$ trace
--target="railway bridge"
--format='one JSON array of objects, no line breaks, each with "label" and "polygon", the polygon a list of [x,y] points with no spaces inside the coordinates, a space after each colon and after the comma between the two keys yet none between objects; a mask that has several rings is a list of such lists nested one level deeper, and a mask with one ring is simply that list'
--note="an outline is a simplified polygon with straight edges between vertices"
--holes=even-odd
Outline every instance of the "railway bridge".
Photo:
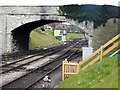
[{"label": "railway bridge", "polygon": [[[59,6],[0,6],[0,54],[5,53],[20,51],[27,50],[29,49],[29,36],[31,31],[36,28],[43,25],[56,22],[63,22],[65,21],[77,26],[81,28],[86,32],[88,36],[91,35],[94,30],[93,27],[93,22],[87,22],[88,25],[85,24],[85,22],[82,22],[80,23],[76,21],[69,19],[65,18],[65,16],[61,16],[58,11],[59,10]],[[89,46],[91,46],[92,39],[90,38],[92,37],[88,37],[89,42]]]}]

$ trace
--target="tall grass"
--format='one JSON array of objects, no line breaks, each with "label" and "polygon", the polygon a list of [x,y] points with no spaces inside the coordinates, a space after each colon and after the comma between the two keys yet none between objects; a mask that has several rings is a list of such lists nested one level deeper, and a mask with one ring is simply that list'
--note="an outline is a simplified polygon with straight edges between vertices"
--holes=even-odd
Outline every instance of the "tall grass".
[{"label": "tall grass", "polygon": [[117,55],[113,57],[109,57],[105,58],[101,61],[98,62],[94,64],[88,68],[82,71],[81,71],[76,75],[67,79],[62,82],[61,83],[58,88],[118,88],[118,68],[119,66],[120,68],[120,64],[118,67],[118,56],[119,54],[117,54]]}]

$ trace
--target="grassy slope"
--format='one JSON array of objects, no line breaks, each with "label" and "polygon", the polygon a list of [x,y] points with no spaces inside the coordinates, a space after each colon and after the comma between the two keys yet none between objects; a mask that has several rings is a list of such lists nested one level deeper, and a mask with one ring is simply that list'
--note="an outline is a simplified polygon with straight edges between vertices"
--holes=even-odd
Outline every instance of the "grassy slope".
[{"label": "grassy slope", "polygon": [[[40,27],[36,29],[31,32],[30,37],[30,48],[43,46],[46,45],[57,43],[60,41],[56,39],[53,35],[53,31],[49,30],[43,31],[41,31],[41,27]],[[84,35],[82,34],[68,33],[67,33],[67,37],[80,37]]]},{"label": "grassy slope", "polygon": [[67,37],[83,37],[84,35],[83,34],[75,33],[67,33]]},{"label": "grassy slope", "polygon": [[[80,72],[76,75],[63,81],[59,86],[59,88],[118,88],[118,55],[117,55],[113,57],[108,57],[103,59],[103,60],[96,63],[84,70]],[[120,68],[120,63],[119,66]]]},{"label": "grassy slope", "polygon": [[36,31],[32,31],[30,35],[30,48],[42,46],[52,44],[60,42],[53,36],[53,35],[52,31],[48,30],[46,31],[42,31],[38,30],[40,31],[37,30]]}]

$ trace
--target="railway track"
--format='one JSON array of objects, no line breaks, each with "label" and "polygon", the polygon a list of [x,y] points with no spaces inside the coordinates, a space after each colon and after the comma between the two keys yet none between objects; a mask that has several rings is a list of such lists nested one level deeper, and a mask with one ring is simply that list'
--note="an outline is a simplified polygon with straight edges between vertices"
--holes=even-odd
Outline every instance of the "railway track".
[{"label": "railway track", "polygon": [[[61,66],[62,59],[63,60],[66,58],[70,58],[79,50],[75,50],[73,53],[73,50],[70,50],[61,56],[57,58],[43,66],[37,69],[30,71],[24,75],[8,83],[3,85],[2,88],[21,88],[21,87],[25,89],[27,89],[35,85],[35,83],[36,83],[41,80],[44,76],[51,73],[59,67]],[[32,78],[32,80],[29,79]],[[82,43],[81,46],[83,45]],[[34,79],[33,77],[34,75]],[[77,44],[76,45],[77,47]],[[74,46],[75,48],[75,45]]]},{"label": "railway track", "polygon": [[[41,51],[40,49],[38,53],[38,50],[36,54],[32,54],[31,56],[31,54],[26,57],[18,59],[19,60],[14,60],[13,62],[6,64],[6,63],[0,66],[0,68],[8,65],[14,64],[14,63],[22,61],[22,60],[31,58],[36,56],[45,54],[46,52],[50,52],[55,50],[56,49],[61,48],[63,46],[64,48],[64,45],[63,44],[59,44],[61,45],[57,46],[46,48],[42,48]],[[1,60],[3,61],[5,60]],[[2,63],[3,63],[4,62],[2,62]]]},{"label": "railway track", "polygon": [[[27,65],[31,63],[39,60],[46,57],[56,53],[67,47],[71,46],[69,44],[65,46],[61,46],[58,48],[56,48],[56,50],[51,49],[51,50],[44,51],[43,53],[37,54],[23,59],[15,61],[11,63],[0,66],[2,68],[2,72],[0,72],[0,74],[5,74],[6,73],[17,69],[20,68],[23,66]],[[47,53],[46,54],[46,52],[47,52]],[[44,55],[43,56],[43,54],[44,54]],[[41,57],[41,55],[42,55],[42,56]],[[37,57],[37,58],[36,59],[36,57]],[[24,68],[22,68],[22,69],[23,69]]]},{"label": "railway track", "polygon": [[[54,45],[50,47],[44,48],[39,49],[41,50],[36,50],[36,53],[32,54],[31,53],[27,55],[27,58],[26,56],[18,59],[16,60],[14,60],[14,59],[16,55],[16,52],[14,55],[12,60],[16,61],[20,61],[21,59],[25,59],[33,57],[39,55],[43,54],[47,52],[49,52],[56,49],[63,47],[64,47],[64,44],[63,43],[59,43],[61,44],[59,45],[54,46]],[[7,65],[4,61],[8,61],[11,60],[12,56],[9,60],[9,57],[5,56],[4,55],[2,59],[3,62],[2,61],[3,65],[0,65],[0,68],[3,67],[3,66],[8,65],[8,63]],[[74,43],[71,41],[67,41],[66,45],[70,43]],[[4,60],[3,58],[6,57],[7,57],[7,60]],[[80,41],[82,38],[79,38]],[[10,66],[11,63],[9,63]],[[35,52],[34,50],[33,52]],[[23,53],[22,51],[21,53]],[[4,65],[4,64],[4,63],[6,64]],[[76,42],[76,39],[75,40]]]},{"label": "railway track", "polygon": [[[57,69],[62,67],[62,62],[60,63],[55,67],[51,70],[42,76],[38,78],[40,79],[38,79],[34,82],[27,86],[24,90],[28,90],[32,88],[54,88],[49,86],[50,87],[43,87],[43,79],[46,75],[49,76],[51,75],[49,74],[54,74],[52,73],[56,72]],[[71,61],[75,59],[80,56],[79,54],[83,52],[78,52],[73,54],[72,52],[71,57],[69,57],[69,61]],[[61,70],[60,72],[62,73]],[[55,74],[55,76],[56,76],[56,75]],[[60,77],[61,77],[61,76],[60,75]]]},{"label": "railway track", "polygon": [[[59,67],[61,66],[61,64],[62,60],[63,60],[72,54],[76,52],[77,51],[73,52],[68,52],[67,55],[65,55],[61,57],[57,58],[53,61],[47,64],[42,67],[41,67],[38,69],[31,71],[28,73],[18,78],[11,82],[6,84],[7,85],[2,86],[2,88],[22,88],[26,89],[31,87],[40,80],[46,75],[49,74],[55,70]],[[30,79],[31,77],[32,79],[33,80]]]},{"label": "railway track", "polygon": [[3,54],[2,56],[2,60],[3,62],[1,63],[4,63],[4,61],[7,61],[10,60],[8,61],[13,60],[17,60],[22,58],[26,58],[25,57],[30,55],[31,56],[32,55],[33,56],[37,54],[42,53],[47,50],[48,50],[60,47],[62,44],[63,46],[63,42],[61,42],[59,43],[50,45],[37,48],[31,49],[27,51],[20,52],[16,52],[5,55],[7,54]]}]

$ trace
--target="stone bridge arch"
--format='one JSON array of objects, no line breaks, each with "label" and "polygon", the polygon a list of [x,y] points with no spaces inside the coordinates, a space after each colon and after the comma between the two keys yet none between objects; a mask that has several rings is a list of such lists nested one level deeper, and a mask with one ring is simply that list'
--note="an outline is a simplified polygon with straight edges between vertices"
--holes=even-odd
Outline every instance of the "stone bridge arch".
[{"label": "stone bridge arch", "polygon": [[36,21],[27,23],[20,26],[11,31],[11,35],[12,39],[11,37],[12,42],[12,46],[10,47],[12,47],[12,51],[16,52],[17,51],[24,51],[29,50],[29,38],[31,31],[38,27],[42,26],[43,25],[56,22],[60,22],[61,21],[51,20],[38,20]]},{"label": "stone bridge arch", "polygon": [[57,22],[61,22],[65,21],[63,19],[64,17],[52,15],[35,15],[27,14],[23,15],[22,13],[22,15],[18,14],[9,14],[7,15],[3,15],[4,17],[3,19],[4,23],[3,23],[5,28],[3,28],[2,33],[2,51],[3,49],[2,53],[10,52],[11,54],[11,52],[24,51],[29,50],[29,38],[30,32],[36,28],[46,24]]},{"label": "stone bridge arch", "polygon": [[[13,44],[12,45],[12,39],[19,38],[16,35],[18,34],[16,33],[22,29],[21,25],[22,26],[25,28],[27,25],[31,26],[28,24],[33,24],[37,27],[39,25],[35,24],[36,22],[40,24],[39,26],[42,25],[50,23],[59,21],[63,22],[64,21],[68,22],[85,30],[86,34],[87,32],[88,34],[90,29],[92,33],[93,28],[88,26],[91,26],[89,25],[84,22],[79,23],[79,22],[69,19],[68,19],[64,16],[59,15],[58,10],[59,10],[59,6],[0,6],[0,22],[1,20],[0,25],[0,53],[12,52],[13,47],[15,48]],[[18,47],[22,49],[20,50],[27,48],[25,49],[29,49],[26,47],[27,45],[26,43],[26,46],[20,47]],[[26,34],[26,39],[27,39],[30,31],[29,29]],[[90,23],[89,21],[88,23],[92,25],[91,21]],[[21,35],[25,35],[22,33],[21,31]],[[20,42],[15,42],[17,43],[19,43]],[[33,29],[32,27],[31,29]],[[14,42],[16,41],[13,41]]]}]

